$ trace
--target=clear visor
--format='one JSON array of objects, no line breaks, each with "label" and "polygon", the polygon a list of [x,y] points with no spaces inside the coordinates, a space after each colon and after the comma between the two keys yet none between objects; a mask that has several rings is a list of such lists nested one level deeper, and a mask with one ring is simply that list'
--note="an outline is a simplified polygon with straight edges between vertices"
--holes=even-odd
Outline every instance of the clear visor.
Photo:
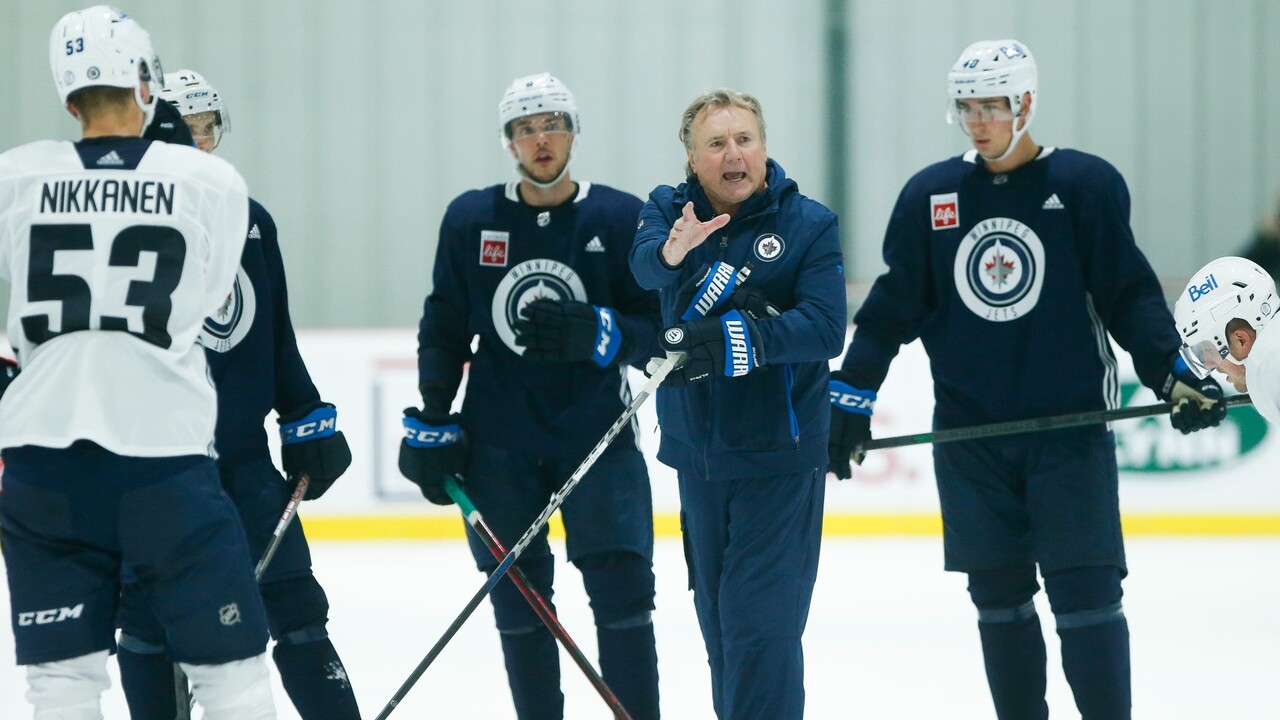
[{"label": "clear visor", "polygon": [[1221,354],[1213,342],[1205,340],[1190,346],[1184,344],[1179,351],[1182,358],[1192,372],[1199,378],[1206,378],[1211,371],[1219,369]]},{"label": "clear visor", "polygon": [[221,114],[216,111],[207,111],[184,116],[183,119],[187,125],[198,148],[207,152],[211,151],[219,145],[224,133],[224,129]]},{"label": "clear visor", "polygon": [[981,98],[979,99],[959,99],[953,101],[948,113],[948,121],[957,123],[966,135],[970,134],[970,126],[977,123],[1012,122],[1017,116],[1009,106],[1007,98]]},{"label": "clear visor", "polygon": [[513,140],[520,140],[530,138],[541,134],[570,133],[574,131],[572,120],[568,114],[560,112],[538,114],[515,119],[508,124],[507,133],[508,137]]}]

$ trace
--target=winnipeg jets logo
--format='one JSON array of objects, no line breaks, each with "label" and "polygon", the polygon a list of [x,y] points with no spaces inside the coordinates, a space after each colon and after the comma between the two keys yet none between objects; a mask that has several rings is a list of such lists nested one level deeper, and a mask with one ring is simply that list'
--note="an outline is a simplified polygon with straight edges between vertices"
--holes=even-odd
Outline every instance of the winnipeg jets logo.
[{"label": "winnipeg jets logo", "polygon": [[768,233],[757,238],[754,244],[754,252],[757,258],[765,262],[771,262],[779,257],[785,249],[785,241],[779,236],[772,233]]},{"label": "winnipeg jets logo", "polygon": [[1037,304],[1042,287],[1045,268],[1043,244],[1035,232],[1017,220],[1006,218],[990,218],[980,222],[967,234],[958,247],[954,264],[954,279],[959,296],[967,307],[978,316],[990,321],[999,322],[1014,320],[1030,312]]},{"label": "winnipeg jets logo", "polygon": [[202,345],[209,350],[221,353],[227,352],[242,342],[251,329],[256,313],[256,297],[253,285],[243,267],[237,269],[234,283],[223,304],[209,317],[205,319],[199,338]]},{"label": "winnipeg jets logo", "polygon": [[525,348],[515,343],[516,336],[513,325],[520,316],[520,311],[531,302],[539,299],[588,301],[583,281],[573,268],[563,263],[548,259],[534,259],[520,263],[509,270],[495,289],[492,301],[492,319],[495,330],[504,343],[514,352],[522,355]]}]

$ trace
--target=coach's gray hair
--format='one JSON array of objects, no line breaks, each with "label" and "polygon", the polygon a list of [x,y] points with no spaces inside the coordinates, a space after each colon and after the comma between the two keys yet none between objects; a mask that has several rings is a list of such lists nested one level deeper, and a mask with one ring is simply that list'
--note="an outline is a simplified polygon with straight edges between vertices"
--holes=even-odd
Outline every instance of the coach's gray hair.
[{"label": "coach's gray hair", "polygon": [[[697,116],[707,107],[736,107],[750,110],[754,115],[758,123],[761,135],[760,139],[763,144],[766,139],[766,127],[763,111],[759,100],[752,95],[725,88],[721,88],[700,95],[692,101],[683,113],[678,134],[680,140],[688,152],[693,152],[692,137],[692,127]],[[686,162],[686,176],[692,178],[695,174],[691,164]]]}]

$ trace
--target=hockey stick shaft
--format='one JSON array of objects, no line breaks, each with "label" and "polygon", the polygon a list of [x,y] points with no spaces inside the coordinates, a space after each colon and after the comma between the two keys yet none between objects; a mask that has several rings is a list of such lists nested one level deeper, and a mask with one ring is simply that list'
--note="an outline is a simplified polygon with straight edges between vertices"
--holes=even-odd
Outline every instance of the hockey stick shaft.
[{"label": "hockey stick shaft", "polygon": [[[870,440],[859,447],[863,451],[930,443],[934,444],[956,441],[987,438],[1015,434],[1099,424],[1121,420],[1167,414],[1174,408],[1173,404],[1165,402],[1150,405],[1085,412],[975,426],[937,430],[932,432]],[[1223,402],[1228,408],[1252,403],[1248,394],[1227,397]]]},{"label": "hockey stick shaft", "polygon": [[[615,715],[616,720],[631,720],[631,717],[614,693],[570,636],[547,601],[533,586],[521,568],[516,564],[510,571],[510,578],[544,624],[570,655]],[[501,541],[487,524],[479,511],[453,478],[446,478],[444,489],[458,506],[468,524],[487,547],[495,559],[501,561],[508,551]]]},{"label": "hockey stick shaft", "polygon": [[[278,521],[266,550],[254,569],[254,580],[259,581],[275,554],[283,538],[285,532],[295,516],[298,507],[309,483],[309,478],[304,474],[299,476],[298,482],[285,507],[281,517]],[[191,720],[191,712],[194,702],[187,677],[176,661],[173,666],[176,698],[177,702],[177,720]]]},{"label": "hockey stick shaft", "polygon": [[623,413],[613,424],[561,488],[553,495],[550,502],[454,620],[440,638],[388,702],[375,720],[385,720],[404,698],[408,692],[479,605],[542,529],[555,511],[646,400],[651,396],[670,372],[685,361],[685,353],[671,353],[655,370],[653,374]]}]

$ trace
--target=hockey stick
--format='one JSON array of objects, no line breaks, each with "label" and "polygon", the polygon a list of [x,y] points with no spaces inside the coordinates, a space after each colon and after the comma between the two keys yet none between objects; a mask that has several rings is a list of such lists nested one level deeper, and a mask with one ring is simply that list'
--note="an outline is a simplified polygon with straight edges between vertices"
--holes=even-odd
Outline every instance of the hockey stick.
[{"label": "hockey stick", "polygon": [[[895,447],[986,438],[1014,434],[1098,424],[1120,420],[1167,414],[1174,408],[1172,403],[1163,402],[1156,404],[1077,413],[957,428],[937,430],[932,432],[870,440],[860,445],[856,452]],[[1252,403],[1248,394],[1242,394],[1226,398],[1223,402],[1228,408]]]},{"label": "hockey stick", "polygon": [[[275,554],[283,538],[285,532],[295,516],[299,504],[309,484],[309,477],[302,473],[273,532],[272,537],[262,557],[254,568],[254,581],[259,581]],[[177,662],[173,663],[177,713],[176,720],[191,720],[191,711],[194,706],[194,698],[191,693],[188,678]]]},{"label": "hockey stick", "polygon": [[671,353],[654,371],[652,375],[621,416],[617,419],[566,482],[552,497],[550,502],[489,577],[380,712],[375,720],[385,720],[404,698],[413,686],[479,605],[532,541],[590,468],[645,401],[652,395],[671,371],[683,363],[686,357],[684,353]]},{"label": "hockey stick", "polygon": [[[614,714],[616,720],[632,720],[630,715],[616,696],[569,635],[546,600],[532,585],[519,565],[513,565],[510,574],[510,578],[551,633],[558,640],[584,673]],[[495,559],[501,561],[508,551],[487,524],[479,511],[453,478],[448,477],[443,487],[458,506],[468,524],[489,550]]]}]

